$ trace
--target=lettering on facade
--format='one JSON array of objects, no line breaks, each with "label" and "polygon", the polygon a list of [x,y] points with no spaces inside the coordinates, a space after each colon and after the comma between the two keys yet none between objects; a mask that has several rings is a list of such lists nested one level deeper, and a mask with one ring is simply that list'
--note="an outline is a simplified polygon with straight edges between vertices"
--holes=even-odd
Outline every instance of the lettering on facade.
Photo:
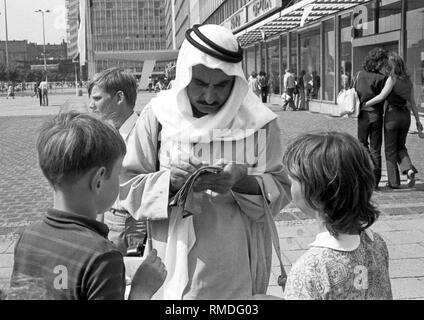
[{"label": "lettering on facade", "polygon": [[231,18],[230,24],[231,26],[231,30],[233,30],[240,27],[241,25],[241,20],[240,15],[236,15],[232,17]]},{"label": "lettering on facade", "polygon": [[271,0],[257,0],[252,6],[252,10],[254,17],[255,18],[271,9],[272,8],[272,4]]},{"label": "lettering on facade", "polygon": [[366,6],[364,5],[360,5],[355,7],[353,11],[353,15],[354,19],[352,24],[355,29],[368,29],[368,10]]},{"label": "lettering on facade", "polygon": [[230,17],[223,22],[222,25],[234,31],[255,20],[267,13],[282,6],[282,0],[258,0],[254,1],[251,1],[245,6],[240,9]]}]

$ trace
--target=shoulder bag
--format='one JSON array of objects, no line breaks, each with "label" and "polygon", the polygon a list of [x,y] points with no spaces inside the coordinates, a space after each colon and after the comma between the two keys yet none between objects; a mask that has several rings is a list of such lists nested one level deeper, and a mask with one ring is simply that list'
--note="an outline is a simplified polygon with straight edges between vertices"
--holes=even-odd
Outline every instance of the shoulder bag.
[{"label": "shoulder bag", "polygon": [[360,100],[355,88],[356,83],[358,79],[359,73],[360,72],[358,72],[352,85],[350,88],[351,89],[343,90],[338,94],[337,100],[337,104],[340,106],[341,110],[340,113],[340,117],[347,115],[359,114],[360,102]]}]

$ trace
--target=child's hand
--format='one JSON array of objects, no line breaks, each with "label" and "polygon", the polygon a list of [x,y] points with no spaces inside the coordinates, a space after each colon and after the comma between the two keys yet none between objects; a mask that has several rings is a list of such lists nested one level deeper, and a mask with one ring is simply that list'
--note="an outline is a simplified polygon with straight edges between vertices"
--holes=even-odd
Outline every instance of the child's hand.
[{"label": "child's hand", "polygon": [[161,260],[157,255],[157,252],[154,248],[147,256],[138,269],[133,277],[131,287],[131,291],[129,297],[130,300],[149,300],[157,291],[161,287],[164,282],[166,278],[167,272],[164,265]]},{"label": "child's hand", "polygon": [[419,131],[423,131],[423,126],[420,120],[418,119],[416,122],[417,130]]}]

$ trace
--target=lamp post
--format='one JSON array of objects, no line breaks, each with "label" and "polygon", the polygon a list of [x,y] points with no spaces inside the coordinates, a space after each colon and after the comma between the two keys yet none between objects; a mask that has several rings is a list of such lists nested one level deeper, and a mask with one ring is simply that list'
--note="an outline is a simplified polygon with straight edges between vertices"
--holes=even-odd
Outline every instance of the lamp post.
[{"label": "lamp post", "polygon": [[50,10],[45,10],[37,9],[39,10],[35,10],[35,12],[40,13],[42,14],[42,18],[43,36],[43,50],[44,66],[46,81],[47,83],[47,67],[46,58],[45,41],[45,31],[44,18],[44,14],[50,12]]},{"label": "lamp post", "polygon": [[5,52],[6,68],[7,78],[9,81],[9,63],[8,44],[8,36],[7,17],[7,7],[6,0],[4,0],[4,8],[5,26]]}]

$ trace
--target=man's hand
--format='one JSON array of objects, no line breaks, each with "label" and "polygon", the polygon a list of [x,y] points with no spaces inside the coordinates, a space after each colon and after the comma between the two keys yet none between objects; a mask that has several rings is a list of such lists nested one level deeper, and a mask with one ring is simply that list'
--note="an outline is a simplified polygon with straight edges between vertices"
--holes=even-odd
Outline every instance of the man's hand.
[{"label": "man's hand", "polygon": [[163,284],[166,278],[167,272],[164,265],[161,260],[157,255],[157,252],[154,248],[147,256],[138,269],[135,274],[132,280],[131,287],[131,291],[129,295],[129,300],[150,300],[151,298]]},{"label": "man's hand", "polygon": [[202,163],[194,156],[190,156],[188,159],[184,159],[181,157],[171,162],[170,191],[174,194],[178,192],[187,180],[197,169],[201,167]]},{"label": "man's hand", "polygon": [[241,164],[231,163],[226,164],[222,164],[223,169],[220,173],[216,174],[203,174],[194,182],[193,189],[196,193],[204,190],[211,190],[218,193],[222,194],[230,191],[233,186],[247,175],[247,165]]}]

